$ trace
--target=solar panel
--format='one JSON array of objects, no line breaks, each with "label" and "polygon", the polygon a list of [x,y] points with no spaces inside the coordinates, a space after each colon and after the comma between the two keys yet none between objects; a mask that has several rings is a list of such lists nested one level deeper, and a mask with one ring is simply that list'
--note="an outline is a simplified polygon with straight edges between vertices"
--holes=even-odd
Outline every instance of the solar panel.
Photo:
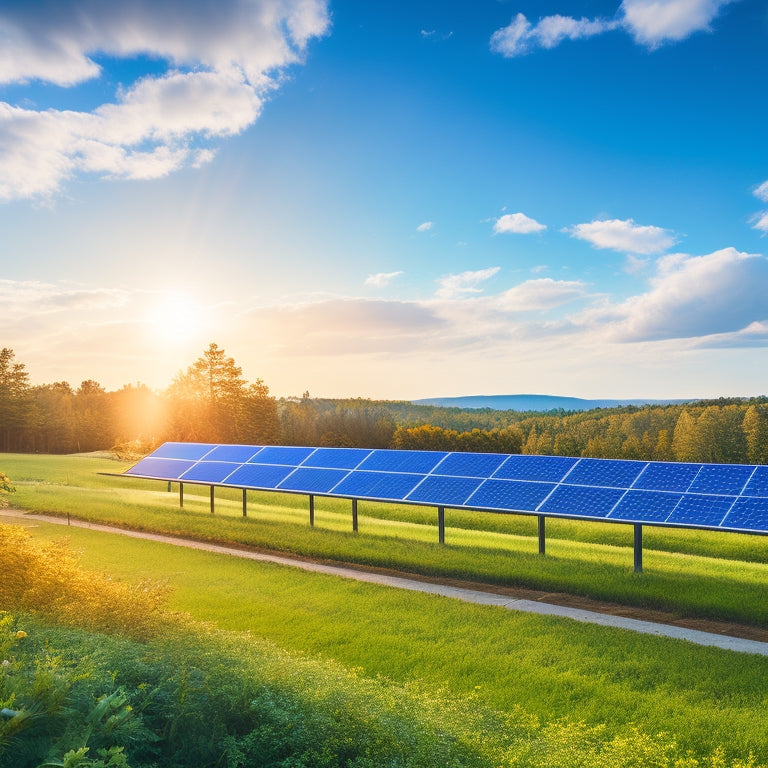
[{"label": "solar panel", "polygon": [[137,464],[125,472],[125,474],[167,480],[174,480],[178,478],[191,467],[196,463],[188,460],[175,459],[157,458],[153,455],[143,459]]},{"label": "solar panel", "polygon": [[192,460],[199,460],[216,447],[214,444],[169,442],[161,445],[150,456],[157,458],[168,458]]},{"label": "solar panel", "polygon": [[505,454],[320,447],[231,445],[167,442],[125,472],[127,476],[245,488],[273,490],[494,511],[601,519],[618,522],[710,528],[768,534],[768,466],[726,465]]},{"label": "solar panel", "polygon": [[663,491],[629,490],[610,513],[610,518],[630,521],[649,522],[665,522],[681,500],[682,494]]},{"label": "solar panel", "polygon": [[334,495],[367,498],[379,498],[387,500],[403,500],[425,476],[420,474],[375,472],[358,470],[350,473],[334,488]]},{"label": "solar panel", "polygon": [[256,454],[262,450],[262,446],[238,445],[218,445],[204,457],[208,461],[219,461],[234,462],[240,464],[255,458]]},{"label": "solar panel", "polygon": [[511,455],[508,459],[495,473],[492,477],[500,479],[508,479],[551,482],[559,482],[579,460],[571,457],[527,455]]},{"label": "solar panel", "polygon": [[435,473],[442,475],[486,478],[491,476],[508,457],[508,455],[500,454],[466,453],[451,453],[434,469]]},{"label": "solar panel", "polygon": [[241,465],[229,462],[210,462],[206,460],[195,464],[179,478],[184,481],[209,483],[220,484]]},{"label": "solar panel", "polygon": [[277,465],[263,465],[252,463],[248,463],[241,466],[230,475],[227,481],[227,485],[237,487],[260,489],[275,489],[285,477],[293,471],[293,467]]},{"label": "solar panel", "polygon": [[579,485],[624,488],[629,488],[641,472],[646,466],[646,462],[635,461],[613,460],[584,458],[580,460],[563,481],[568,484]]},{"label": "solar panel", "polygon": [[701,468],[701,464],[680,463],[650,462],[634,483],[631,488],[645,490],[683,492],[687,491]]},{"label": "solar panel", "polygon": [[403,451],[395,450],[380,449],[375,451],[357,468],[364,470],[399,472],[407,472],[421,474],[425,474],[431,471],[448,454],[444,452],[404,450]]},{"label": "solar panel", "polygon": [[718,527],[735,501],[734,497],[697,494],[686,494],[680,501],[678,505],[668,519],[669,523],[695,525],[713,527]]},{"label": "solar panel", "polygon": [[465,506],[504,511],[524,511],[533,512],[555,487],[552,483],[531,482],[512,480],[502,480],[490,479],[483,483],[467,501]]},{"label": "solar panel", "polygon": [[688,491],[694,493],[736,495],[740,493],[754,471],[754,467],[739,465],[703,465]]},{"label": "solar panel", "polygon": [[448,477],[433,475],[429,475],[408,495],[407,500],[445,506],[462,506],[483,480],[473,478],[455,477]]},{"label": "solar panel", "polygon": [[333,469],[309,468],[299,467],[289,474],[284,481],[280,483],[279,490],[289,490],[310,493],[328,493],[335,486],[349,473],[345,470]]},{"label": "solar panel", "polygon": [[735,503],[733,507],[722,523],[722,527],[744,530],[755,530],[768,531],[768,498],[740,498]]},{"label": "solar panel", "polygon": [[372,451],[368,449],[344,448],[318,448],[305,459],[302,466],[308,466],[322,468],[353,469],[357,467]]},{"label": "solar panel", "polygon": [[291,466],[296,466],[302,463],[315,449],[306,447],[280,446],[267,446],[262,449],[251,461],[262,464],[275,464]]},{"label": "solar panel", "polygon": [[586,517],[606,517],[624,494],[623,490],[611,488],[579,486],[559,485],[541,505],[539,511],[571,516]]},{"label": "solar panel", "polygon": [[743,493],[745,496],[768,497],[768,466],[757,466]]}]

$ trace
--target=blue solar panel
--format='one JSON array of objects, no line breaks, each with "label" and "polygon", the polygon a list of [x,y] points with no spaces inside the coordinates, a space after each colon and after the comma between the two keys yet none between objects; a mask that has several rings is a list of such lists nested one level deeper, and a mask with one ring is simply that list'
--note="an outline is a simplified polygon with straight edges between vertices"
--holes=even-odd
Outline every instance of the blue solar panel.
[{"label": "blue solar panel", "polygon": [[509,456],[502,454],[462,453],[450,453],[434,470],[435,474],[443,475],[486,478],[491,476],[494,472]]},{"label": "blue solar panel", "polygon": [[535,511],[539,505],[554,488],[554,484],[548,483],[490,479],[483,483],[467,501],[465,506],[511,511]]},{"label": "blue solar panel", "polygon": [[280,446],[266,446],[253,459],[254,463],[265,464],[272,464],[293,466],[297,466],[303,462],[315,449],[306,447]]},{"label": "blue solar panel", "polygon": [[429,472],[448,454],[444,452],[404,450],[403,451],[395,450],[380,449],[375,451],[357,468],[363,470],[398,472],[406,472],[424,474]]},{"label": "blue solar panel", "polygon": [[290,490],[308,493],[328,493],[335,486],[349,473],[345,470],[333,469],[309,468],[299,467],[290,474],[279,486],[279,490]]},{"label": "blue solar panel", "polygon": [[741,492],[755,468],[753,467],[738,465],[703,465],[698,475],[689,489],[690,493],[737,495]]},{"label": "blue solar panel", "polygon": [[205,456],[205,461],[220,461],[242,463],[249,461],[261,450],[262,446],[240,445],[218,445],[209,454]]},{"label": "blue solar panel", "polygon": [[707,526],[719,526],[734,501],[734,497],[686,494],[666,522],[670,523]]},{"label": "blue solar panel", "polygon": [[192,460],[199,460],[217,446],[211,444],[189,443],[176,443],[171,442],[162,444],[150,455],[155,458],[170,458]]},{"label": "blue solar panel", "polygon": [[334,488],[334,495],[355,497],[378,498],[390,500],[402,500],[426,476],[417,474],[373,472],[357,470],[352,472]]},{"label": "blue solar panel", "polygon": [[632,485],[632,489],[680,492],[687,491],[700,469],[701,464],[679,463],[651,462]]},{"label": "blue solar panel", "polygon": [[429,475],[414,490],[407,498],[408,501],[415,501],[444,506],[462,506],[483,480],[473,478],[451,477],[446,477],[435,475]]},{"label": "blue solar panel", "polygon": [[344,448],[318,448],[304,460],[302,466],[309,467],[347,469],[355,469],[372,451],[368,449]]},{"label": "blue solar panel", "polygon": [[227,480],[226,485],[236,487],[270,489],[276,488],[285,477],[293,471],[292,467],[277,465],[264,465],[248,463],[236,469]]},{"label": "blue solar panel", "polygon": [[743,493],[745,496],[768,497],[768,466],[763,465],[757,466],[752,476]]},{"label": "blue solar panel", "polygon": [[665,522],[681,500],[683,494],[660,491],[629,490],[610,514],[610,519],[618,519],[643,522]]},{"label": "blue solar panel", "polygon": [[631,485],[645,467],[647,462],[636,461],[610,460],[585,458],[580,460],[563,482],[575,485],[600,486],[626,489]]},{"label": "blue solar panel", "polygon": [[499,479],[508,479],[553,482],[559,482],[579,459],[569,457],[528,455],[511,455],[507,461],[497,470],[493,477]]},{"label": "blue solar panel", "polygon": [[611,511],[623,494],[623,490],[611,488],[561,485],[557,487],[549,497],[539,508],[539,512],[548,512],[565,515],[595,517],[606,517]]},{"label": "blue solar panel", "polygon": [[241,465],[229,462],[216,462],[202,461],[193,465],[180,479],[184,481],[189,481],[211,483],[221,483]]},{"label": "blue solar panel", "polygon": [[480,453],[380,450],[286,446],[257,446],[167,442],[123,474],[131,476],[245,488],[256,488],[478,509],[608,519],[616,521],[702,527],[768,533],[768,466],[722,465]]},{"label": "blue solar panel", "polygon": [[165,480],[172,479],[177,479],[196,462],[189,460],[158,458],[150,456],[143,459],[137,464],[124,473],[129,475],[144,476]]},{"label": "blue solar panel", "polygon": [[768,498],[739,498],[722,523],[722,527],[743,530],[755,530],[768,531]]}]

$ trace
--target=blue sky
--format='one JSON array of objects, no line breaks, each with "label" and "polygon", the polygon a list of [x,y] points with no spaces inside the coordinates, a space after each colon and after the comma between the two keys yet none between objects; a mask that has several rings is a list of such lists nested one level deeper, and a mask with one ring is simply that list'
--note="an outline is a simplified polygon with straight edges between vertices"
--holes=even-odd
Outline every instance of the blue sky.
[{"label": "blue sky", "polygon": [[768,97],[768,6],[759,0],[480,1],[471,3],[290,0],[75,0],[69,3],[26,0],[0,4],[0,345],[12,347],[35,383],[93,378],[109,389],[140,381],[162,389],[213,341],[235,357],[249,379],[263,378],[275,394],[391,398],[529,392],[596,397],[705,397],[765,394],[768,377]]}]

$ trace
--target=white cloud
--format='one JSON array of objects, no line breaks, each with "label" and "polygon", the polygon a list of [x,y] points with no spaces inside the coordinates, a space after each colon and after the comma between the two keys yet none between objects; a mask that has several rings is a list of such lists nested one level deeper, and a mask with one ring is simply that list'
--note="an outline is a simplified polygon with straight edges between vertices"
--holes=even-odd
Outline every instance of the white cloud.
[{"label": "white cloud", "polygon": [[768,234],[768,211],[764,211],[757,214],[752,218],[753,224],[753,228]]},{"label": "white cloud", "polygon": [[508,58],[526,54],[535,48],[553,48],[566,39],[573,40],[591,37],[616,28],[618,22],[599,19],[592,20],[584,18],[576,19],[559,15],[555,15],[541,18],[536,25],[532,25],[522,13],[518,13],[508,26],[495,31],[491,37],[490,46],[492,51],[499,53]]},{"label": "white cloud", "polygon": [[438,281],[440,287],[436,294],[439,298],[452,298],[466,294],[479,293],[483,290],[478,287],[481,283],[489,279],[494,276],[500,271],[500,267],[492,267],[483,270],[473,271],[467,271],[457,274],[453,274],[442,277]]},{"label": "white cloud", "polygon": [[510,214],[506,214],[497,219],[494,225],[494,232],[499,233],[508,233],[525,234],[539,232],[545,230],[546,226],[520,212]]},{"label": "white cloud", "polygon": [[759,199],[765,202],[768,202],[768,179],[754,190],[754,195]]},{"label": "white cloud", "polygon": [[643,272],[649,265],[651,263],[649,258],[644,258],[628,254],[625,258],[624,271],[628,274],[637,274]]},{"label": "white cloud", "polygon": [[708,30],[711,23],[723,7],[735,0],[623,0],[621,7],[624,25],[638,43],[654,48],[666,42],[682,40],[699,31]]},{"label": "white cloud", "polygon": [[368,276],[365,281],[365,285],[375,286],[376,287],[384,287],[390,284],[394,279],[403,274],[403,271],[393,271],[395,272],[383,273],[379,273]]},{"label": "white cloud", "polygon": [[676,237],[668,230],[654,226],[644,226],[636,225],[632,219],[624,220],[597,220],[587,223],[579,224],[566,231],[570,232],[572,236],[589,242],[595,247],[634,254],[649,255],[659,254],[673,246],[677,241]]},{"label": "white cloud", "polygon": [[768,322],[768,303],[764,300],[768,292],[768,259],[758,254],[742,253],[733,248],[728,248],[698,257],[683,254],[674,254],[659,259],[649,292],[631,298],[622,303],[587,311],[581,318],[588,325],[606,327],[615,340],[627,342],[688,338],[701,338],[719,334],[741,332],[753,324]]},{"label": "white cloud", "polygon": [[416,230],[419,232],[424,232],[428,231],[432,229],[434,224],[432,221],[426,221],[417,226]]},{"label": "white cloud", "polygon": [[490,49],[508,58],[524,55],[538,48],[552,49],[565,40],[574,40],[588,38],[618,29],[624,29],[639,43],[652,49],[667,42],[683,40],[695,32],[709,29],[711,23],[725,5],[737,0],[623,0],[614,19],[581,19],[559,15],[542,17],[533,25],[522,13],[518,13],[507,27],[496,30],[491,36]]},{"label": "white cloud", "polygon": [[329,23],[325,0],[231,0],[215,3],[198,0],[137,0],[131,3],[96,3],[80,0],[59,6],[34,0],[0,9],[0,82],[19,83],[40,80],[64,87],[101,76],[101,69],[91,57],[99,53],[126,59],[142,54],[167,62],[169,71],[120,87],[113,100],[90,111],[27,109],[0,102],[0,199],[25,198],[54,195],[64,181],[79,172],[122,178],[156,178],[186,165],[198,166],[212,158],[215,148],[201,144],[242,132],[258,118],[267,95],[279,85],[280,70],[302,60],[309,39],[326,33]]}]

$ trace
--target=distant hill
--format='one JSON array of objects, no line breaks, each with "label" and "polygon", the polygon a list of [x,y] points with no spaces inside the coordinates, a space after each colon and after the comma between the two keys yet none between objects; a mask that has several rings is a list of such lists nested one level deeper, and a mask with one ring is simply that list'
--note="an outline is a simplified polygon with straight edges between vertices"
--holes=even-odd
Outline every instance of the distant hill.
[{"label": "distant hill", "polygon": [[450,397],[420,399],[411,401],[415,404],[466,409],[481,409],[527,411],[548,411],[552,410],[585,411],[597,408],[611,408],[632,405],[636,406],[678,404],[693,401],[683,399],[671,400],[628,399],[624,400],[604,399],[589,399],[529,394],[519,394],[517,395],[501,395]]}]

